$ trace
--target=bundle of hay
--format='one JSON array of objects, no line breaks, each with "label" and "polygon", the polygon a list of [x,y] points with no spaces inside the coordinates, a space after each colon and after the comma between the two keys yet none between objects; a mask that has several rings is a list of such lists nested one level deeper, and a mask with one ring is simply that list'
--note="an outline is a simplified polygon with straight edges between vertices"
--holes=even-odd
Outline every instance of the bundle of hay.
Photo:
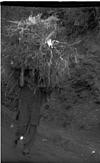
[{"label": "bundle of hay", "polygon": [[58,22],[59,19],[55,16],[51,16],[46,19],[41,19],[41,14],[36,15],[38,16],[34,16],[30,15],[27,19],[18,21],[12,21],[8,20],[9,25],[7,25],[5,33],[6,33],[6,37],[5,41],[2,42],[2,83],[6,85],[5,94],[7,96],[12,95],[15,91],[15,93],[17,97],[15,98],[18,98],[19,90],[19,85],[23,86],[26,81],[30,88],[36,88],[41,87],[50,88],[50,87],[54,88],[55,86],[59,86],[61,82],[64,78],[66,76],[70,76],[70,71],[69,67],[70,63],[74,61],[77,65],[79,56],[77,52],[77,49],[72,46],[76,43],[70,44],[69,44],[65,41],[60,41],[57,37],[61,31]]}]

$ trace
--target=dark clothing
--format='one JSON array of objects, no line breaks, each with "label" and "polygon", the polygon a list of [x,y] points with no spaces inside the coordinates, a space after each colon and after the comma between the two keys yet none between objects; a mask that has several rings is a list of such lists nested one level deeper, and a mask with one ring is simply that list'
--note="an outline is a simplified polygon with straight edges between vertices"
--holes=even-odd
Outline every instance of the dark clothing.
[{"label": "dark clothing", "polygon": [[[33,136],[28,133],[29,131],[30,126],[37,126],[39,124],[40,116],[40,110],[43,103],[43,98],[41,93],[38,89],[35,93],[27,87],[23,87],[25,88],[22,88],[20,93],[19,110],[19,115],[17,129],[16,136],[19,137],[22,135],[28,137]],[[31,137],[30,139],[32,139]]]},{"label": "dark clothing", "polygon": [[40,109],[43,101],[42,98],[41,93],[38,91],[34,94],[35,93],[28,88],[26,87],[24,88],[22,88],[20,96],[19,108],[20,114],[19,119],[19,123],[20,121],[22,125],[26,125],[30,121],[31,124],[36,124],[37,126],[39,119],[40,113]]}]

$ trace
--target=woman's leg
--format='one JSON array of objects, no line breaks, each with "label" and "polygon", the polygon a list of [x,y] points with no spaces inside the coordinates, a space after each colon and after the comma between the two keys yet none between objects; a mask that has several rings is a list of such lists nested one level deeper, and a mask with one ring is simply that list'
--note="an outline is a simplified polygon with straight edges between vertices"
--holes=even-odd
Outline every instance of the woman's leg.
[{"label": "woman's leg", "polygon": [[31,153],[30,152],[32,147],[35,141],[37,130],[37,125],[35,125],[31,124],[28,129],[27,134],[26,136],[25,134],[24,148],[23,154]]},{"label": "woman's leg", "polygon": [[17,145],[17,143],[20,139],[20,136],[24,136],[27,131],[28,126],[29,116],[27,109],[27,104],[25,105],[21,105],[19,116],[17,121],[16,126],[15,141],[15,145]]},{"label": "woman's leg", "polygon": [[15,134],[14,144],[13,147],[16,147],[17,146],[19,142],[22,143],[20,141],[22,140],[20,139],[22,135],[23,137],[22,144],[24,144],[24,136],[27,130],[27,126],[23,126],[25,125],[21,126],[20,124],[18,125],[17,126]]}]

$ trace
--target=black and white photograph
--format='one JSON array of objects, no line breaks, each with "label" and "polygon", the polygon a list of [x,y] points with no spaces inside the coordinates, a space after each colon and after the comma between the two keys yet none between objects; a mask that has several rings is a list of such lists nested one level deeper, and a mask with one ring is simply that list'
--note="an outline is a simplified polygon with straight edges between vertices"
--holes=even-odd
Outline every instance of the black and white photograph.
[{"label": "black and white photograph", "polygon": [[9,2],[1,2],[1,163],[100,163],[100,2],[67,2],[55,1],[57,2],[43,1],[44,2],[28,1],[19,2],[15,1]]}]

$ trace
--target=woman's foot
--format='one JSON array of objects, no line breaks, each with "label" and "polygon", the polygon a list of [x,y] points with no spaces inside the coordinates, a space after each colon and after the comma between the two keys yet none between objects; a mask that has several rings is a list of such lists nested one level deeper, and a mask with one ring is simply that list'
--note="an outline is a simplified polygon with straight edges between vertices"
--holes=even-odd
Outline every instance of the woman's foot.
[{"label": "woman's foot", "polygon": [[25,148],[22,153],[25,157],[26,156],[30,157],[30,150],[27,148]]},{"label": "woman's foot", "polygon": [[24,148],[24,142],[19,139],[16,139],[13,143],[13,148],[17,148],[21,150],[22,152]]}]

